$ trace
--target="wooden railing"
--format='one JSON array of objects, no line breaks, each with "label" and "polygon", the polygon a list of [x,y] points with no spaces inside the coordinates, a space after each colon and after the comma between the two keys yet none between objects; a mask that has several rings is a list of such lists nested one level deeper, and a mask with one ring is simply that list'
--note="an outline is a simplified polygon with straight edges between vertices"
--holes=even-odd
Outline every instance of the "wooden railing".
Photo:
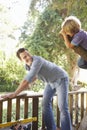
[{"label": "wooden railing", "polygon": [[72,91],[74,92],[69,92],[69,105],[70,113],[71,117],[72,125],[77,126],[81,121],[85,114],[86,116],[87,112],[87,91]]},{"label": "wooden railing", "polygon": [[[16,120],[18,120],[22,118],[25,119],[35,117],[37,117],[37,121],[33,121],[32,124],[32,130],[38,130],[39,127],[45,128],[42,113],[42,109],[41,104],[42,96],[44,95],[40,94],[36,94],[36,93],[31,95],[25,94],[21,94],[16,97],[12,99],[4,99],[0,100],[0,124],[2,124],[6,122],[12,122]],[[72,124],[76,126],[81,121],[83,117],[87,112],[87,91],[72,91],[74,92],[69,92],[69,105],[70,113]],[[53,109],[56,123],[59,128],[60,125],[60,117],[59,110],[57,106],[57,101],[56,94],[53,99]]]}]

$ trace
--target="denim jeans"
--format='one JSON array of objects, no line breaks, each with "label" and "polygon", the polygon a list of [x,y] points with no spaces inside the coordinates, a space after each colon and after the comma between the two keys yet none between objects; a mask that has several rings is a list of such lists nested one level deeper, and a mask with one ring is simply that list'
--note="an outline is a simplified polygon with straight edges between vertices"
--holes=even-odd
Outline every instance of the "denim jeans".
[{"label": "denim jeans", "polygon": [[87,69],[87,61],[86,61],[81,57],[79,58],[77,63],[79,67],[83,69]]},{"label": "denim jeans", "polygon": [[58,101],[58,105],[60,112],[60,124],[61,130],[69,130],[73,129],[71,127],[71,121],[69,112],[68,107],[68,88],[69,84],[68,82],[68,78],[62,78],[64,79],[60,79],[53,83],[48,83],[45,88],[43,96],[43,116],[44,120],[47,130],[56,130],[56,126],[53,113],[52,108],[52,99],[55,93],[57,93]]}]

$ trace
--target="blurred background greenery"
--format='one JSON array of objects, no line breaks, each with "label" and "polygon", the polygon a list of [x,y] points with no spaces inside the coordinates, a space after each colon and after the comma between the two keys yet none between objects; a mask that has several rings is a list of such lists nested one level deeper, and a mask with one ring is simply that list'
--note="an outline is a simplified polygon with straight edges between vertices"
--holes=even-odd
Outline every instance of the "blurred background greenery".
[{"label": "blurred background greenery", "polygon": [[[70,90],[72,90],[74,85],[78,84],[79,67],[78,69],[77,65],[77,61],[78,55],[76,54],[71,50],[66,48],[64,44],[64,42],[62,38],[59,34],[59,32],[61,28],[61,24],[65,17],[70,16],[68,15],[73,15],[77,16],[80,20],[82,24],[82,28],[87,31],[87,1],[85,0],[70,0],[72,1],[64,0],[12,0],[1,0],[0,3],[0,92],[5,92],[14,91],[18,86],[20,82],[26,73],[24,67],[24,66],[16,57],[16,50],[20,47],[25,47],[34,55],[39,55],[61,66],[68,72],[70,79]],[[33,85],[33,91],[38,91],[43,89],[43,83],[38,81]],[[79,81],[81,85],[81,86],[85,87],[86,85],[87,84]]]}]

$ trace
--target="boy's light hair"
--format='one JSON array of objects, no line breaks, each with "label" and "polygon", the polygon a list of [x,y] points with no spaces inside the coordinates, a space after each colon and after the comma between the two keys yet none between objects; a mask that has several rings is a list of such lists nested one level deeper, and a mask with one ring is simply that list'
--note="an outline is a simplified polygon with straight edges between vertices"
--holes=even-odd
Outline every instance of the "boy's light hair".
[{"label": "boy's light hair", "polygon": [[73,16],[68,16],[70,17],[65,18],[64,23],[63,21],[61,28],[62,26],[62,29],[66,32],[74,33],[74,34],[78,32],[81,28],[81,23],[79,19],[77,17]]}]

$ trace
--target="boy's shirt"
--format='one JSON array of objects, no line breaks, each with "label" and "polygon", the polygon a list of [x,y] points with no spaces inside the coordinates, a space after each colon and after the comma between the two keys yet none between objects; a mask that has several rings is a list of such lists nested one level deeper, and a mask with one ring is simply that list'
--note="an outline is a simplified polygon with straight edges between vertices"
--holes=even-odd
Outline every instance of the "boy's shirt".
[{"label": "boy's shirt", "polygon": [[80,46],[79,45],[85,49],[87,50],[87,32],[86,31],[80,30],[79,32],[74,35],[72,40],[71,43],[72,44],[76,46]]}]

